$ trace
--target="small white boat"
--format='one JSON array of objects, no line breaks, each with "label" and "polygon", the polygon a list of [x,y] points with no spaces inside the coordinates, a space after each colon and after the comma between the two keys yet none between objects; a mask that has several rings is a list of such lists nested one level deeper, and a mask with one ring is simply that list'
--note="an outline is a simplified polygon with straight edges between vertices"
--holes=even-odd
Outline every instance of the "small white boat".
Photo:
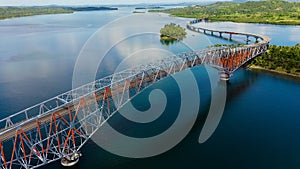
[{"label": "small white boat", "polygon": [[72,166],[78,163],[80,155],[81,156],[83,155],[79,152],[77,152],[73,154],[72,153],[71,157],[67,156],[62,158],[61,161],[61,165],[69,167],[70,166]]}]

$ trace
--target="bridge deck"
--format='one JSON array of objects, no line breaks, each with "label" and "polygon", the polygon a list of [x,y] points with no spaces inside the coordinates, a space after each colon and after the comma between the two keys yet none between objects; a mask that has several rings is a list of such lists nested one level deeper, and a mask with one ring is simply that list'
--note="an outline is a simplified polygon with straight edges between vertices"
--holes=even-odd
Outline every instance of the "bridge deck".
[{"label": "bridge deck", "polygon": [[[250,46],[257,46],[259,44],[269,43],[271,40],[272,39],[267,36],[266,36],[258,34],[242,32],[235,32],[225,31],[212,29],[202,28],[204,27],[191,26],[194,24],[203,22],[202,21],[202,19],[196,19],[198,20],[194,20],[187,23],[187,28],[194,31],[198,30],[206,31],[210,32],[214,32],[234,35],[242,35],[250,37],[258,38],[262,39],[262,41],[258,43],[249,45]],[[198,32],[200,31],[196,31]]]}]

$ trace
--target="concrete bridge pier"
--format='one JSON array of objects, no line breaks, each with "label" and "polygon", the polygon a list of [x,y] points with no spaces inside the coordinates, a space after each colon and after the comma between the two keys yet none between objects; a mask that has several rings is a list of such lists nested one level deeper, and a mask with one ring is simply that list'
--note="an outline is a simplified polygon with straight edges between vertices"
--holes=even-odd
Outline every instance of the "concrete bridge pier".
[{"label": "concrete bridge pier", "polygon": [[247,34],[246,39],[246,44],[249,44],[249,40],[250,42],[249,37]]},{"label": "concrete bridge pier", "polygon": [[222,32],[219,32],[219,37],[223,38],[222,37]]},{"label": "concrete bridge pier", "polygon": [[229,35],[229,40],[232,41],[232,34]]},{"label": "concrete bridge pier", "polygon": [[230,74],[224,71],[219,71],[220,80],[223,81],[229,81],[229,80],[232,75],[233,74]]}]

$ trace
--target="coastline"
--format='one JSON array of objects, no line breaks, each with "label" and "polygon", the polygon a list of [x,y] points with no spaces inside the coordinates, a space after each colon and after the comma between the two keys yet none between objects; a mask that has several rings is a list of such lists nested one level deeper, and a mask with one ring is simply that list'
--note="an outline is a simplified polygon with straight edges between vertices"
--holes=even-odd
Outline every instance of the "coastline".
[{"label": "coastline", "polygon": [[167,13],[173,16],[181,17],[186,18],[201,18],[206,21],[215,22],[224,22],[247,23],[265,24],[280,25],[288,25],[295,26],[300,25],[300,21],[298,16],[300,8],[300,3],[296,2],[291,2],[283,0],[263,0],[261,1],[240,1],[236,2],[230,1],[222,2],[217,2],[210,4],[189,5],[182,8],[173,8],[161,10],[149,10],[149,12],[160,12]]},{"label": "coastline", "polygon": [[[208,22],[226,22],[243,23],[260,24],[272,25],[276,25],[291,26],[300,26],[300,21],[299,23],[291,22],[283,22],[279,20],[271,21],[253,21],[249,19],[245,18],[243,18],[240,20],[230,19],[232,18],[225,19],[212,18],[208,19]],[[168,14],[173,17],[190,18],[196,18],[198,17],[191,16],[187,16],[177,15],[169,13],[164,13],[166,14]],[[163,13],[165,12],[161,12]]]},{"label": "coastline", "polygon": [[94,11],[113,10],[118,10],[118,8],[108,7],[76,7],[62,6],[60,7],[0,7],[0,20],[10,19],[24,17],[32,16],[45,15],[65,14],[71,14],[75,12],[84,11]]},{"label": "coastline", "polygon": [[299,79],[300,81],[300,74],[293,74],[282,71],[274,70],[267,69],[259,66],[251,65],[249,68],[252,70],[260,70],[268,72],[277,74],[282,75],[283,75]]},{"label": "coastline", "polygon": [[17,16],[5,17],[1,18],[0,16],[0,21],[4,20],[13,19],[25,17],[37,16],[44,15],[49,15],[64,14],[73,14],[74,12],[73,10],[72,12],[68,12],[56,13],[48,13],[34,14],[27,15]]},{"label": "coastline", "polygon": [[[221,19],[211,18],[207,21],[210,22],[227,22],[242,23],[259,24],[274,25],[291,26],[300,26],[300,21],[299,23],[289,22],[281,22],[280,20],[270,21],[253,21],[246,18],[242,18],[244,19],[241,21],[236,20],[232,19]],[[149,13],[162,13],[167,14],[171,17],[190,18],[188,19],[192,18],[194,19],[198,17],[194,16],[184,15],[178,15],[162,11],[157,11],[153,10],[151,11],[150,9]]]}]

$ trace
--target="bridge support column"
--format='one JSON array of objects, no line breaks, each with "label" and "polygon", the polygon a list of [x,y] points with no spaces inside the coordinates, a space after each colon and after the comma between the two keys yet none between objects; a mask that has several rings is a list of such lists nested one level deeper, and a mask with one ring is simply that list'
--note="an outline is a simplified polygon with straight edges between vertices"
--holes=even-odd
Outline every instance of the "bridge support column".
[{"label": "bridge support column", "polygon": [[249,44],[249,40],[250,42],[249,37],[247,34],[246,38],[247,36],[246,40],[246,44]]},{"label": "bridge support column", "polygon": [[219,33],[219,37],[222,37],[222,33],[220,31]]},{"label": "bridge support column", "polygon": [[232,34],[230,34],[229,40],[232,41]]},{"label": "bridge support column", "polygon": [[220,80],[225,81],[229,81],[229,80],[231,76],[232,75],[224,71],[219,71]]},{"label": "bridge support column", "polygon": [[211,31],[211,35],[213,36],[214,34],[213,33],[215,32]]}]

